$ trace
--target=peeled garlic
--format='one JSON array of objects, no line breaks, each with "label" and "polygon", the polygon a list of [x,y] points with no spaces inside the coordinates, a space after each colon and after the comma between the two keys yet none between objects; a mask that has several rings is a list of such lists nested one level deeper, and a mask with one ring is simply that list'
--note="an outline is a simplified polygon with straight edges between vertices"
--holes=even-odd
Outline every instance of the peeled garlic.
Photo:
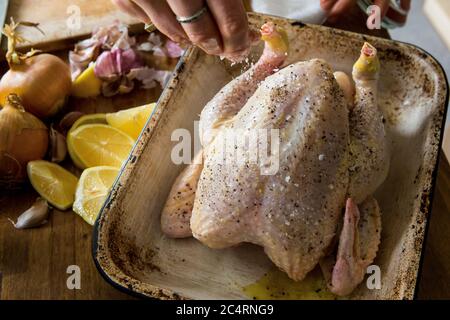
[{"label": "peeled garlic", "polygon": [[29,228],[38,227],[46,223],[49,213],[49,208],[48,204],[46,200],[41,198],[38,198],[31,208],[22,213],[18,218],[16,223],[9,219],[16,229],[24,229]]}]

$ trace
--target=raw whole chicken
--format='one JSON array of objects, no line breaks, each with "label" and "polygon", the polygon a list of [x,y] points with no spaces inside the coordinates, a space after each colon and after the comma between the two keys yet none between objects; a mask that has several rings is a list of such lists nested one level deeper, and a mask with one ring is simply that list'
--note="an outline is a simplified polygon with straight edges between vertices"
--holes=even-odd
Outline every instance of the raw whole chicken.
[{"label": "raw whole chicken", "polygon": [[[270,259],[293,280],[300,281],[319,263],[331,291],[338,295],[348,295],[362,282],[367,268],[374,260],[380,243],[381,215],[377,201],[371,196],[388,175],[389,157],[382,116],[377,104],[377,85],[380,66],[376,49],[368,43],[364,44],[361,54],[353,69],[353,81],[342,72],[334,73],[328,62],[317,59],[295,63],[280,69],[285,61],[288,50],[287,37],[283,30],[268,22],[261,29],[265,49],[259,61],[245,73],[228,84],[207,104],[201,114],[199,130],[203,149],[195,161],[184,170],[176,180],[161,216],[162,231],[168,236],[178,238],[193,236],[210,248],[224,248],[247,242],[262,246]],[[262,145],[259,140],[253,146],[250,142],[251,132],[276,129],[276,139],[269,135],[265,144],[278,145],[275,154],[278,169],[269,175],[263,170],[273,164],[273,157],[266,161],[250,161],[248,156],[243,160],[235,156],[251,153]],[[230,148],[224,148],[224,141],[230,142],[230,132],[235,134]],[[245,142],[238,144],[236,137]]]}]

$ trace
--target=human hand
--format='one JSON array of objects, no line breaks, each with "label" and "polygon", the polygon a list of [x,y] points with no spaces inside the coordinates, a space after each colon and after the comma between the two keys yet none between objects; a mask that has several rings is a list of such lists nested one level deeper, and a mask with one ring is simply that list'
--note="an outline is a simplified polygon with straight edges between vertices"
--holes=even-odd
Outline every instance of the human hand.
[{"label": "human hand", "polygon": [[[328,22],[335,22],[344,15],[350,10],[352,6],[356,5],[357,0],[320,0],[320,3],[323,10],[328,13]],[[373,4],[380,7],[381,14],[381,18],[385,17],[389,10],[390,0],[374,0]],[[398,22],[402,23],[406,21],[406,16],[402,16],[393,12],[390,18]],[[411,3],[411,0],[401,0],[401,8],[406,11],[409,11]]]},{"label": "human hand", "polygon": [[[200,47],[209,54],[229,56],[236,56],[248,50],[252,40],[245,9],[242,0],[191,0],[187,1],[183,0],[112,0],[119,8],[146,23],[152,22],[156,27],[160,31],[174,41],[180,43],[192,43]],[[189,23],[181,23],[177,21],[176,17],[189,17],[194,15],[200,11],[205,5],[209,9],[201,15],[197,20]]]}]

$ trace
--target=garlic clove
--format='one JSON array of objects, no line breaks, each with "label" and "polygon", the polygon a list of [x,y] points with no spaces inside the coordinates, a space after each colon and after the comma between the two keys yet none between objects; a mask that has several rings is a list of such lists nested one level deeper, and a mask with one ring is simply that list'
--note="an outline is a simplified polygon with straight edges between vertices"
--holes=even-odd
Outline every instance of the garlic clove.
[{"label": "garlic clove", "polygon": [[55,163],[59,163],[63,161],[65,158],[67,154],[67,146],[65,137],[51,126],[50,129],[50,149],[49,147],[50,157],[51,161]]},{"label": "garlic clove", "polygon": [[65,134],[69,131],[72,126],[78,119],[84,115],[84,113],[77,111],[73,111],[68,113],[60,120],[58,127],[59,125],[59,129]]},{"label": "garlic clove", "polygon": [[46,223],[48,218],[50,209],[46,200],[39,197],[32,206],[32,207],[27,210],[21,214],[18,218],[16,223],[9,219],[16,229],[24,229],[29,228],[38,227]]}]

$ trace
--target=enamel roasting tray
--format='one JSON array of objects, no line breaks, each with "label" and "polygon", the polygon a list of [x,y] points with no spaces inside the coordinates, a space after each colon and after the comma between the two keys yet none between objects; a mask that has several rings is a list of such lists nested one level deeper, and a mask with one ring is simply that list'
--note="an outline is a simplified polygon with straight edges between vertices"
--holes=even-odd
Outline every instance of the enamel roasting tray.
[{"label": "enamel roasting tray", "polygon": [[[152,117],[139,139],[130,157],[124,166],[96,223],[93,252],[95,261],[100,271],[109,282],[129,292],[143,296],[164,299],[247,299],[242,288],[258,280],[272,265],[260,247],[246,244],[223,250],[209,249],[194,239],[173,240],[164,236],[160,229],[160,214],[172,185],[183,166],[171,162],[171,150],[175,143],[170,140],[174,129],[185,128],[194,134],[194,123],[205,104],[227,83],[242,71],[243,66],[232,66],[217,58],[206,55],[194,47],[187,51],[162,95]],[[369,290],[362,284],[350,295],[351,299],[412,299],[414,295],[435,178],[436,166],[448,96],[448,85],[442,68],[429,54],[411,45],[288,20],[254,14],[249,17],[251,24],[258,27],[268,20],[272,20],[287,30],[291,46],[288,63],[315,58],[324,58],[337,69],[349,73],[364,41],[368,41],[378,48],[382,66],[379,90],[379,103],[385,117],[388,136],[392,151],[390,174],[375,195],[382,210],[383,228],[380,250],[374,263],[381,268],[381,290]],[[255,61],[261,51],[262,46],[253,53]]]}]

